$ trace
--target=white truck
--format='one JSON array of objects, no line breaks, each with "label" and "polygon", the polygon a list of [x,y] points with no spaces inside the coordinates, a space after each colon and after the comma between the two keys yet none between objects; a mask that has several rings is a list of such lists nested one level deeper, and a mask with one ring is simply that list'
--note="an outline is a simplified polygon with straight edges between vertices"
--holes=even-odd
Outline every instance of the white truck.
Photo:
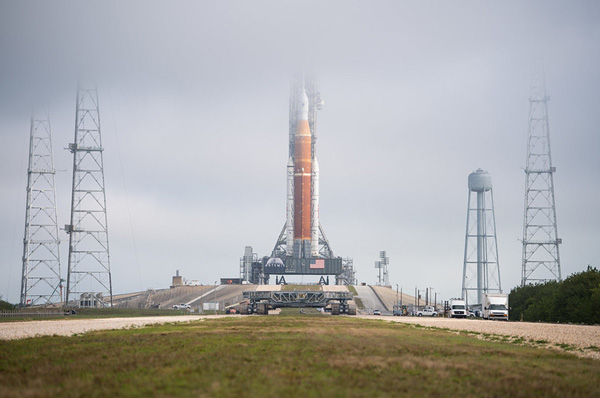
[{"label": "white truck", "polygon": [[425,306],[423,310],[417,311],[416,315],[419,316],[430,316],[435,317],[437,316],[437,312],[435,310],[433,306]]},{"label": "white truck", "polygon": [[466,318],[468,315],[465,299],[461,298],[454,298],[450,300],[450,309],[448,315],[449,318]]},{"label": "white truck", "polygon": [[498,319],[508,321],[508,294],[495,293],[497,294],[486,293],[484,297],[482,316],[485,319]]}]

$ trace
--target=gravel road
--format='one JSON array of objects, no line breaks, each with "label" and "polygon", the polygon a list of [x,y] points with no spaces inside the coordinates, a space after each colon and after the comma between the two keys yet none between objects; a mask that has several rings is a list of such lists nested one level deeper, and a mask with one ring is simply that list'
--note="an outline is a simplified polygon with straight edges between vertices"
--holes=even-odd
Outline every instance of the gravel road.
[{"label": "gravel road", "polygon": [[[600,359],[600,326],[519,322],[490,321],[475,319],[457,319],[413,317],[393,317],[361,316],[359,317],[371,319],[383,319],[388,321],[415,324],[430,327],[445,328],[453,330],[467,331],[506,336],[517,336],[532,342],[545,341],[549,343],[534,343],[532,344],[550,348],[559,348],[554,344],[565,344],[580,349],[571,351],[580,356]],[[588,347],[597,347],[595,349]]]},{"label": "gravel road", "polygon": [[97,330],[108,330],[147,326],[145,325],[179,322],[188,322],[206,318],[235,317],[236,315],[216,315],[208,316],[181,315],[177,316],[143,317],[119,318],[83,319],[49,320],[32,321],[20,322],[6,322],[0,323],[0,340],[8,340],[51,335],[69,336]]}]

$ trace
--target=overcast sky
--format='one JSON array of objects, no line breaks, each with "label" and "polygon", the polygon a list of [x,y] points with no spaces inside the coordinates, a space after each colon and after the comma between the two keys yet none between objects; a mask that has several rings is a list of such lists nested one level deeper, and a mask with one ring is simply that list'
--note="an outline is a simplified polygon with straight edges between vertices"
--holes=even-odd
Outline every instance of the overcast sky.
[{"label": "overcast sky", "polygon": [[[545,64],[555,179],[555,191],[563,277],[600,263],[600,4],[596,1],[338,1],[18,2],[1,0],[0,15],[0,295],[14,303],[19,300],[30,113],[32,104],[44,104],[50,113],[55,152],[59,225],[68,224],[72,155],[63,148],[73,141],[76,85],[79,76],[98,80],[102,128],[113,289],[116,293],[168,287],[177,268],[184,277],[209,284],[221,277],[237,277],[245,244],[261,255],[269,255],[285,221],[289,83],[292,72],[307,70],[316,72],[325,106],[319,114],[317,152],[320,168],[320,220],[336,255],[353,258],[359,282],[376,283],[374,263],[382,249],[390,256],[390,282],[409,292],[431,286],[444,299],[460,295],[469,174],[478,168],[488,170],[493,181],[502,286],[506,292],[520,283],[528,105],[532,69],[540,58]],[[68,235],[62,233],[62,273],[66,276]]]}]

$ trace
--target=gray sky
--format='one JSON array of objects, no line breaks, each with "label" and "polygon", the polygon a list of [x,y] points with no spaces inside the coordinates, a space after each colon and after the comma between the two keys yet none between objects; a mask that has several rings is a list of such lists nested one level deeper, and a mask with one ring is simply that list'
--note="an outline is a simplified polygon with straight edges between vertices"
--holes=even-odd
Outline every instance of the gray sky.
[{"label": "gray sky", "polygon": [[[529,89],[534,61],[544,58],[549,105],[558,222],[563,276],[584,270],[588,264],[598,267],[600,252],[600,100],[600,4],[595,1],[453,1],[362,1],[90,2],[0,2],[0,296],[17,303],[20,287],[29,122],[32,103],[48,104],[52,126],[57,176],[59,226],[68,223],[72,157],[63,147],[73,140],[76,79],[88,75],[99,81],[113,281],[115,293],[168,286],[176,268],[187,278],[211,284],[220,277],[237,276],[244,245],[251,245],[261,255],[269,254],[285,221],[289,78],[293,71],[316,71],[325,105],[319,116],[320,211],[322,224],[336,254],[353,258],[359,282],[376,283],[374,264],[381,249],[389,252],[391,282],[409,291],[430,286],[444,298],[460,295],[469,173],[480,167],[490,172],[493,181],[502,285],[506,291],[520,283],[526,143]],[[63,234],[62,261],[66,276],[68,235]]]}]

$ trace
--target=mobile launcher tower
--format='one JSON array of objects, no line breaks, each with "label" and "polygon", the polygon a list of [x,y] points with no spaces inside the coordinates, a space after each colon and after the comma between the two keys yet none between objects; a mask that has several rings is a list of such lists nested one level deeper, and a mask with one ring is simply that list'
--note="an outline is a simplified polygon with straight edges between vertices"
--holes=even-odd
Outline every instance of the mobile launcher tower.
[{"label": "mobile launcher tower", "polygon": [[287,203],[286,220],[270,257],[262,258],[262,269],[257,279],[260,264],[253,263],[251,271],[245,266],[246,279],[258,284],[258,278],[264,283],[268,283],[270,275],[281,275],[275,279],[277,283],[285,283],[285,275],[311,275],[320,276],[320,283],[329,283],[329,275],[335,275],[335,284],[356,284],[355,274],[352,259],[343,259],[334,255],[319,220],[319,167],[316,155],[317,125],[317,112],[323,105],[314,76],[309,74],[299,74],[292,78],[290,97],[289,118],[289,160],[287,166]]}]

